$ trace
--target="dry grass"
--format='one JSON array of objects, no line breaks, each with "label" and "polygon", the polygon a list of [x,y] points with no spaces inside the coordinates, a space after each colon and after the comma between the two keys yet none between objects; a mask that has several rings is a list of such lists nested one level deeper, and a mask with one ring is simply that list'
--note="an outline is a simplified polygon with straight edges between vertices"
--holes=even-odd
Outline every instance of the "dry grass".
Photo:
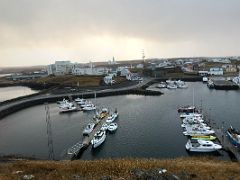
[{"label": "dry grass", "polygon": [[[101,85],[101,81],[103,80],[103,76],[79,76],[69,75],[65,75],[63,76],[50,76],[43,78],[38,79],[33,81],[34,83],[38,83],[43,84],[43,83],[52,84],[57,84],[67,86],[73,86],[86,87],[86,86],[91,87],[97,86]],[[124,79],[126,78],[118,77],[114,79],[119,83],[123,81],[127,81]]]},{"label": "dry grass", "polygon": [[[168,170],[168,171],[177,175],[183,172],[190,174],[194,174],[197,179],[226,179],[230,178],[240,179],[240,164],[238,163],[221,161],[209,158],[179,158],[177,159],[162,160],[152,159],[116,159],[88,161],[78,160],[80,161],[61,161],[57,162],[49,161],[24,161],[12,163],[2,164],[0,166],[0,179],[7,180],[16,179],[20,178],[24,174],[32,174],[38,179],[72,179],[73,175],[77,175],[83,178],[90,179],[98,179],[104,176],[110,176],[117,179],[120,178],[128,179],[132,179],[131,171],[135,169],[145,169],[164,168]],[[16,171],[23,171],[23,174],[12,174]]]}]

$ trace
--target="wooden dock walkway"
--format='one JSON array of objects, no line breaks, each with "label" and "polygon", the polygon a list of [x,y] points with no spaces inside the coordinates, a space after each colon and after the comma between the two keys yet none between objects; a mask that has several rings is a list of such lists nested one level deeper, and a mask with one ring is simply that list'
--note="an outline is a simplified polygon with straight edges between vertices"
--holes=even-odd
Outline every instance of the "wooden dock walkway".
[{"label": "wooden dock walkway", "polygon": [[215,132],[215,134],[217,138],[221,144],[223,148],[226,152],[231,153],[235,157],[238,162],[240,162],[240,149],[239,149],[232,144],[224,131],[223,128],[217,127],[217,124],[213,121],[208,119],[207,121],[208,125],[212,127],[212,128]]},{"label": "wooden dock walkway", "polygon": [[[73,159],[77,158],[86,148],[87,150],[87,148],[91,143],[91,141],[96,133],[97,132],[99,131],[104,123],[106,123],[107,117],[109,116],[106,116],[106,117],[100,120],[96,125],[93,131],[87,136],[83,136],[82,140],[78,142],[70,148],[68,149],[67,154],[70,155],[70,158]],[[89,123],[93,121],[92,119],[90,122],[89,120]]]}]

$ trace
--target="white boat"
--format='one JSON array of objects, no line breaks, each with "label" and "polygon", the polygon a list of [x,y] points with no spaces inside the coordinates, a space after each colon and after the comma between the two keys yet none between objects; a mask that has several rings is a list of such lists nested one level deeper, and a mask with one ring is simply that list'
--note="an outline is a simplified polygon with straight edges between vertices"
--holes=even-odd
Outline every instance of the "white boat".
[{"label": "white boat", "polygon": [[208,78],[204,76],[202,79],[203,82],[206,83],[208,82]]},{"label": "white boat", "polygon": [[69,100],[63,99],[63,101],[58,101],[57,103],[59,108],[65,108],[71,106],[73,106],[73,103],[68,101]]},{"label": "white boat", "polygon": [[91,111],[96,109],[96,106],[92,104],[91,106],[88,106],[81,108],[85,111]]},{"label": "white boat", "polygon": [[71,105],[67,106],[58,108],[60,109],[60,113],[70,112],[77,111],[77,107],[74,106],[74,105]]},{"label": "white boat", "polygon": [[194,136],[209,135],[213,134],[216,132],[213,130],[207,130],[204,129],[200,130],[187,130],[182,133],[186,136]]},{"label": "white boat", "polygon": [[199,113],[183,113],[179,115],[181,119],[182,118],[188,118],[195,117],[199,117],[203,118],[203,115]]},{"label": "white boat", "polygon": [[75,101],[77,104],[81,105],[85,104],[87,100],[82,98],[76,98]]},{"label": "white boat", "polygon": [[155,87],[159,88],[166,88],[167,86],[165,82],[162,82]]},{"label": "white boat", "polygon": [[183,120],[183,124],[199,124],[204,122],[204,120],[200,118],[184,118]]},{"label": "white boat", "polygon": [[84,103],[80,105],[83,109],[83,107],[88,107],[92,105],[93,103],[90,101],[85,101]]},{"label": "white boat", "polygon": [[180,126],[186,129],[193,128],[198,128],[198,127],[207,129],[208,130],[212,129],[204,123],[194,124],[186,124],[184,123]]},{"label": "white boat", "polygon": [[187,84],[183,81],[179,80],[177,81],[175,81],[175,83],[179,89],[180,88],[183,89],[188,88]]},{"label": "white boat", "polygon": [[118,116],[118,112],[115,112],[113,113],[109,116],[108,117],[106,121],[107,123],[111,123],[111,122],[115,121]]},{"label": "white boat", "polygon": [[87,135],[91,133],[93,130],[95,126],[95,123],[90,123],[84,128],[83,133],[83,135]]},{"label": "white boat", "polygon": [[222,149],[222,146],[218,144],[214,143],[211,141],[205,140],[201,140],[189,139],[185,146],[188,151],[195,152],[211,152],[216,151]]},{"label": "white boat", "polygon": [[109,125],[106,123],[104,123],[101,128],[101,130],[106,131],[108,129]]},{"label": "white boat", "polygon": [[174,84],[168,84],[167,87],[169,89],[177,89],[177,86]]},{"label": "white boat", "polygon": [[104,142],[106,138],[106,131],[100,131],[102,130],[99,131],[96,133],[91,141],[91,143],[93,148],[96,148]]},{"label": "white boat", "polygon": [[115,131],[118,127],[117,123],[112,123],[108,126],[108,130],[111,132]]}]

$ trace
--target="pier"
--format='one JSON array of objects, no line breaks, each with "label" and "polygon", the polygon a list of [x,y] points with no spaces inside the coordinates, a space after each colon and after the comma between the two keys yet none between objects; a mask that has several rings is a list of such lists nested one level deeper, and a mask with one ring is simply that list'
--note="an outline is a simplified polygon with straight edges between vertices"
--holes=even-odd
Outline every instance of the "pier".
[{"label": "pier", "polygon": [[235,90],[239,89],[239,86],[233,82],[232,81],[222,80],[213,80],[214,87],[215,89],[224,90]]},{"label": "pier", "polygon": [[91,141],[96,133],[97,132],[99,131],[104,123],[106,123],[106,121],[108,117],[108,115],[106,116],[97,123],[96,124],[96,125],[92,132],[87,136],[83,136],[82,141],[77,142],[77,143],[68,149],[67,153],[70,157],[71,161],[72,160],[80,158],[81,154],[86,150],[91,143]]}]

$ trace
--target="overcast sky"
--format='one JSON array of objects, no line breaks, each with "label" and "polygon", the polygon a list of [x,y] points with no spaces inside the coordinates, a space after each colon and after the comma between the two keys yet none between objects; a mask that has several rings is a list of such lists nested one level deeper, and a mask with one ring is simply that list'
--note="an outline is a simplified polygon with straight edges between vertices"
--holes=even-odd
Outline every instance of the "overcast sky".
[{"label": "overcast sky", "polygon": [[52,63],[56,60],[70,60],[74,62],[105,61],[115,56],[115,60],[132,59],[140,59],[143,48],[146,54],[146,58],[205,56],[225,56],[240,55],[240,0],[0,0],[0,66],[44,65]]}]

